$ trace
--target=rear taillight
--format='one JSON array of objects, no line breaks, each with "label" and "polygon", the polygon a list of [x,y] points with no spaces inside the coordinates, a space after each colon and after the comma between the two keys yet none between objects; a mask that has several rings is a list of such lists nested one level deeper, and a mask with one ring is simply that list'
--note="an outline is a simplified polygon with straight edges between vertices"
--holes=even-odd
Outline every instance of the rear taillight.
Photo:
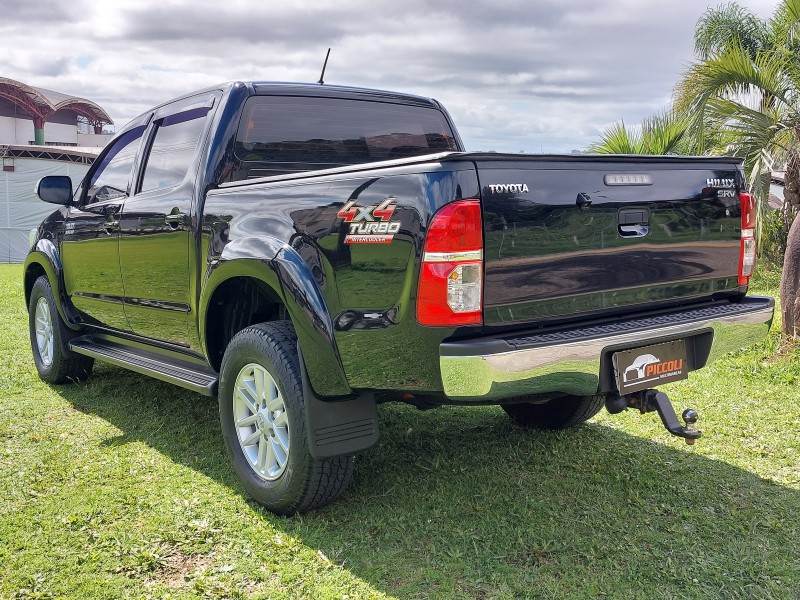
[{"label": "rear taillight", "polygon": [[738,277],[738,285],[743,286],[748,285],[749,279],[753,272],[756,260],[756,246],[755,233],[757,209],[756,208],[755,200],[751,194],[744,192],[740,192],[741,216],[741,230],[740,253]]},{"label": "rear taillight", "polygon": [[417,294],[417,319],[420,324],[428,326],[453,326],[482,324],[483,244],[481,210],[479,200],[467,199],[448,204],[435,214],[428,229],[424,245],[422,265]]}]

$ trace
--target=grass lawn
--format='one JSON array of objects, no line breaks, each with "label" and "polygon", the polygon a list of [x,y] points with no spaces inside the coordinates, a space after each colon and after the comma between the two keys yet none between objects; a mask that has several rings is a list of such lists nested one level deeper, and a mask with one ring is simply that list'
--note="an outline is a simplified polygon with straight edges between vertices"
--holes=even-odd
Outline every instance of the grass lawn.
[{"label": "grass lawn", "polygon": [[[666,387],[679,410],[689,405],[699,410],[705,436],[693,448],[666,433],[655,414],[600,414],[587,426],[557,433],[523,431],[513,426],[498,407],[444,408],[424,413],[406,406],[382,405],[380,445],[361,458],[354,483],[338,504],[302,517],[277,518],[246,499],[225,459],[215,401],[114,367],[97,364],[93,378],[83,384],[52,387],[39,381],[31,360],[19,266],[0,266],[0,347],[5,367],[0,375],[0,598],[373,598],[800,598],[800,356],[780,340],[777,327],[764,343],[726,358],[686,381]],[[773,271],[755,280],[755,291],[775,294],[778,276]]]}]

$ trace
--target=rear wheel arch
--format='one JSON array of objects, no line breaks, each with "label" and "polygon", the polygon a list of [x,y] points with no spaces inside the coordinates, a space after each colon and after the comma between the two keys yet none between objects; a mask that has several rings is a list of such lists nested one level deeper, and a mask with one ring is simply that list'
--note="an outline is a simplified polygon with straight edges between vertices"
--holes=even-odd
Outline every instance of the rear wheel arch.
[{"label": "rear wheel arch", "polygon": [[267,282],[251,275],[235,275],[217,282],[210,292],[204,307],[204,321],[202,326],[203,340],[208,360],[214,369],[219,371],[225,350],[229,343],[238,332],[254,324],[279,320],[288,318],[284,301],[279,292]]},{"label": "rear wheel arch", "polygon": [[223,327],[217,311],[224,307],[226,295],[232,284],[226,282],[233,279],[248,280],[258,291],[258,298],[281,308],[265,312],[267,316],[257,320],[265,311],[256,311],[247,319],[241,319],[236,326],[243,328],[256,323],[280,319],[291,320],[308,365],[308,374],[315,393],[322,397],[346,396],[352,393],[344,371],[333,334],[333,322],[321,292],[303,259],[291,249],[285,249],[271,259],[243,258],[222,261],[215,266],[205,281],[201,295],[199,332],[205,354],[212,366],[218,371],[227,342],[240,330],[232,331]]}]

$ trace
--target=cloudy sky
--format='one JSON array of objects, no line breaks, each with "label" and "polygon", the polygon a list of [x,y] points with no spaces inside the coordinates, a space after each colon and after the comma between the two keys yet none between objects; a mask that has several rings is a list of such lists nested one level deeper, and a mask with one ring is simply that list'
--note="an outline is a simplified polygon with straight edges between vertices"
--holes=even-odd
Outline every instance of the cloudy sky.
[{"label": "cloudy sky", "polygon": [[[606,126],[620,119],[632,124],[665,106],[676,81],[693,56],[693,26],[713,0],[402,0],[213,0],[19,0],[4,2],[0,24],[0,76],[90,99],[103,106],[119,126],[149,107],[192,90],[232,79],[316,82],[328,47],[332,47],[325,83],[374,87],[435,97],[448,107],[469,150],[564,152],[588,146]],[[739,0],[760,16],[769,16],[779,0]]]}]

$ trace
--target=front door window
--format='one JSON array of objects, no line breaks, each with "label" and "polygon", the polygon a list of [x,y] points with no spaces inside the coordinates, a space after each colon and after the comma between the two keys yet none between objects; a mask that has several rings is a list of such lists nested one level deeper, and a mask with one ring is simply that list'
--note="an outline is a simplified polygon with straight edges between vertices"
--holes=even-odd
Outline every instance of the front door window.
[{"label": "front door window", "polygon": [[123,330],[130,330],[123,308],[124,293],[119,262],[119,216],[130,189],[132,172],[145,127],[137,126],[122,134],[101,157],[89,177],[78,189],[86,192],[69,211],[61,251],[64,268],[65,289],[73,304],[82,314],[87,323]]}]

